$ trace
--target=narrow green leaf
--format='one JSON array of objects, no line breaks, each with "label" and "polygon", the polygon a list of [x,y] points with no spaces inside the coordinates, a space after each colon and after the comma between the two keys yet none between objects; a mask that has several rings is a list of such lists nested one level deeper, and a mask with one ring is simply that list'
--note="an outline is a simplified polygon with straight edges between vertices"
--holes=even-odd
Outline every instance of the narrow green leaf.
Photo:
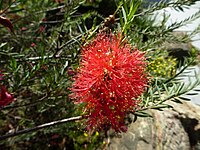
[{"label": "narrow green leaf", "polygon": [[182,92],[183,89],[185,85],[184,83],[180,83],[178,86],[177,90],[177,94]]},{"label": "narrow green leaf", "polygon": [[128,14],[128,8],[126,0],[123,0],[123,6],[121,7],[124,7],[125,13]]},{"label": "narrow green leaf", "polygon": [[184,11],[182,7],[181,6],[177,6],[179,7],[177,8],[183,12]]},{"label": "narrow green leaf", "polygon": [[200,92],[200,89],[196,89],[192,90],[195,91]]},{"label": "narrow green leaf", "polygon": [[15,70],[17,67],[17,61],[13,58],[11,58],[10,64],[11,68]]},{"label": "narrow green leaf", "polygon": [[139,117],[151,117],[153,116],[148,113],[141,111],[139,112],[135,112],[134,114]]},{"label": "narrow green leaf", "polygon": [[124,20],[124,27],[126,25],[127,21],[127,17],[124,7],[122,5],[122,12]]},{"label": "narrow green leaf", "polygon": [[3,2],[3,0],[1,0],[0,3],[0,10],[2,10]]},{"label": "narrow green leaf", "polygon": [[178,97],[182,100],[188,101],[192,100],[191,99],[181,96]]},{"label": "narrow green leaf", "polygon": [[1,43],[0,45],[0,49],[1,48],[7,44],[7,42],[3,43]]},{"label": "narrow green leaf", "polygon": [[140,5],[140,0],[139,0],[135,3],[137,4],[133,3],[132,4],[130,8],[130,11],[128,15],[128,20],[132,22],[135,14],[137,10]]},{"label": "narrow green leaf", "polygon": [[200,94],[198,93],[186,93],[186,95],[191,95],[191,96]]},{"label": "narrow green leaf", "polygon": [[24,10],[22,7],[21,9],[12,10],[8,13],[18,13]]},{"label": "narrow green leaf", "polygon": [[170,95],[169,92],[168,88],[166,84],[163,84],[164,90],[165,90],[167,95]]},{"label": "narrow green leaf", "polygon": [[155,106],[151,107],[151,109],[156,109],[169,108],[174,108],[170,105],[168,104],[162,104]]},{"label": "narrow green leaf", "polygon": [[173,100],[174,102],[182,104],[181,100],[183,100],[178,97],[174,97],[176,98],[173,98],[172,102]]}]

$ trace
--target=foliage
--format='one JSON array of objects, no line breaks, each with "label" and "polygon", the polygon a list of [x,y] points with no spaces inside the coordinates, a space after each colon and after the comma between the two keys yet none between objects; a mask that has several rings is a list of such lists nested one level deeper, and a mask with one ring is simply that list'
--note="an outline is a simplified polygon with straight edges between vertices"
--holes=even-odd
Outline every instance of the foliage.
[{"label": "foliage", "polygon": [[[76,71],[79,65],[80,55],[80,46],[88,43],[95,34],[103,30],[108,31],[122,31],[125,40],[128,40],[131,45],[143,51],[147,57],[148,69],[151,81],[147,90],[141,97],[142,102],[136,111],[134,115],[142,116],[146,116],[145,109],[157,109],[170,108],[164,102],[168,100],[173,100],[179,102],[186,99],[183,94],[194,94],[200,90],[196,88],[200,83],[200,78],[196,75],[196,81],[186,85],[180,79],[188,69],[188,67],[195,61],[190,59],[186,58],[182,67],[178,69],[174,67],[177,66],[175,59],[168,57],[167,52],[159,47],[166,41],[173,41],[178,39],[171,33],[177,28],[199,17],[199,12],[181,22],[177,22],[168,27],[164,26],[167,19],[166,15],[160,24],[155,25],[155,18],[150,17],[154,11],[169,7],[182,11],[183,7],[188,7],[196,1],[180,0],[167,2],[163,1],[149,5],[140,0],[99,0],[95,1],[69,0],[43,0],[39,1],[33,0],[0,0],[0,31],[0,86],[6,85],[7,89],[14,96],[15,101],[8,105],[0,108],[0,140],[0,147],[3,149],[21,149],[25,147],[28,149],[35,149],[39,147],[42,149],[63,149],[66,147],[72,149],[99,149],[105,147],[105,142],[103,143],[104,134],[97,132],[86,133],[84,119],[77,121],[66,122],[60,125],[54,124],[50,127],[37,130],[37,127],[46,123],[81,115],[83,114],[82,109],[74,104],[68,95],[71,93],[70,88],[72,84],[72,78]],[[3,135],[36,127],[33,132],[29,132],[12,137],[3,139]],[[159,69],[168,66],[168,71],[170,75]],[[106,18],[110,15],[115,16],[115,21],[113,18]],[[13,32],[9,32],[5,27],[9,28]],[[106,6],[106,12],[102,10]],[[180,42],[184,42],[183,38]]]}]

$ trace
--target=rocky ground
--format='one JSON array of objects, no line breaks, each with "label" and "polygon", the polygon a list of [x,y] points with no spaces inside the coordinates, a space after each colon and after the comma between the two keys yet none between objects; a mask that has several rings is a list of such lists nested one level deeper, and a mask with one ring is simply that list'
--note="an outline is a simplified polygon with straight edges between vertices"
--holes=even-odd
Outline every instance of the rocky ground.
[{"label": "rocky ground", "polygon": [[110,150],[200,150],[200,106],[194,104],[190,102],[176,103],[171,101],[167,103],[174,107],[171,109],[164,109],[163,111],[153,110],[149,110],[149,113],[154,117],[142,118],[138,118],[137,121],[130,124],[127,132],[123,133],[119,136],[113,136],[110,132],[109,137],[109,143],[107,148]]}]

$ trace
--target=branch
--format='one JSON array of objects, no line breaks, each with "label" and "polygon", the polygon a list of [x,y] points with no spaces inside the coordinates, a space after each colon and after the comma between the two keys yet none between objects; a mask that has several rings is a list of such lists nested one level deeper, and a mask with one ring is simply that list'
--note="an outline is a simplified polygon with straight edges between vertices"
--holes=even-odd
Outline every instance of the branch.
[{"label": "branch", "polygon": [[45,128],[52,126],[58,125],[61,124],[68,122],[77,121],[77,120],[81,120],[87,117],[88,116],[76,116],[78,117],[73,117],[65,119],[55,121],[51,122],[36,126],[36,127],[24,129],[25,130],[21,130],[11,133],[0,136],[0,141],[3,140],[7,139],[8,138],[23,134],[39,130]]},{"label": "branch", "polygon": [[17,1],[15,0],[12,2],[11,3],[11,4],[4,9],[5,10],[0,11],[0,15],[4,14],[11,6],[13,4]]},{"label": "branch", "polygon": [[47,93],[46,95],[39,99],[34,102],[30,103],[28,103],[21,105],[16,105],[12,106],[10,105],[0,108],[0,112],[2,110],[11,109],[23,107],[28,106],[32,106],[36,105],[40,102],[42,102],[46,97],[47,99],[48,95]]}]

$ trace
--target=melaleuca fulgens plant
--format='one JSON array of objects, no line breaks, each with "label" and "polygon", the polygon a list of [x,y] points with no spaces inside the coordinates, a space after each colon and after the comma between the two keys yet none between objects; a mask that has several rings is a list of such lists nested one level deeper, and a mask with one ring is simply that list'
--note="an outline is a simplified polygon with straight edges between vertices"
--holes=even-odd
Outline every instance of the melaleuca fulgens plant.
[{"label": "melaleuca fulgens plant", "polygon": [[127,41],[122,42],[122,38],[121,34],[103,33],[99,33],[96,37],[91,40],[86,46],[82,46],[81,51],[81,58],[80,65],[78,69],[77,73],[74,77],[74,82],[71,89],[72,93],[70,96],[74,99],[77,104],[84,103],[84,108],[83,112],[88,114],[87,125],[87,130],[103,129],[107,129],[112,128],[118,132],[123,131],[124,133],[127,129],[124,122],[125,116],[128,112],[134,112],[140,102],[139,96],[144,92],[148,82],[147,75],[145,72],[146,67],[146,63],[144,53],[137,49],[133,49]]}]

